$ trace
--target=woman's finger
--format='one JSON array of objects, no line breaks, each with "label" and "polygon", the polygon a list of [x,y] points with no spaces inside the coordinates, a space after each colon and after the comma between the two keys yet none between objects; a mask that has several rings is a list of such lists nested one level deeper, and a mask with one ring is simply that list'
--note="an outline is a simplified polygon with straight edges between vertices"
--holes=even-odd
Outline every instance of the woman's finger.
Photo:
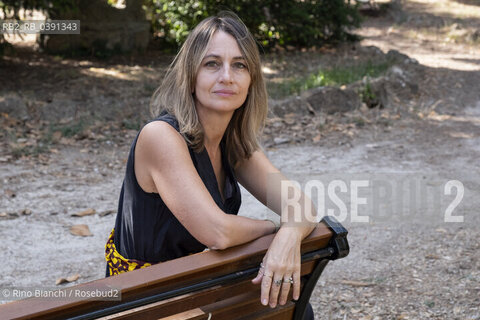
[{"label": "woman's finger", "polygon": [[280,294],[279,303],[281,305],[285,305],[287,301],[288,297],[288,294],[290,290],[291,285],[293,282],[293,277],[289,276],[284,276],[283,280]]},{"label": "woman's finger", "polygon": [[294,300],[298,300],[300,296],[300,286],[301,282],[300,277],[300,271],[295,271],[293,274],[292,279],[293,277],[293,298]]},{"label": "woman's finger", "polygon": [[261,302],[263,305],[267,305],[269,300],[271,285],[272,287],[273,275],[270,271],[265,270],[265,272],[262,279],[261,286]]},{"label": "woman's finger", "polygon": [[298,300],[300,296],[301,290],[301,256],[300,249],[299,247],[295,254],[295,268],[292,276],[293,280],[293,298],[294,300]]},{"label": "woman's finger", "polygon": [[282,275],[278,276],[276,273],[273,278],[273,281],[271,285],[270,295],[269,300],[269,304],[272,308],[276,307],[278,299],[279,292],[283,282],[283,277]]},{"label": "woman's finger", "polygon": [[265,268],[263,262],[262,262],[258,271],[257,276],[251,281],[255,284],[261,283],[260,282],[264,274]]}]

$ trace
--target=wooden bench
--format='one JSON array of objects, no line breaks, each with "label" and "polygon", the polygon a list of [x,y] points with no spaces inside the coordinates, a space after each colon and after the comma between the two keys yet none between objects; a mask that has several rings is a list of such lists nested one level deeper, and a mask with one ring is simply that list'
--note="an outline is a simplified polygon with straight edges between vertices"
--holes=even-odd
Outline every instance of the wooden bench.
[{"label": "wooden bench", "polygon": [[33,298],[11,302],[0,306],[0,319],[9,319],[170,319],[302,319],[305,309],[319,277],[329,261],[344,257],[349,253],[347,230],[332,217],[325,217],[317,227],[302,243],[301,249],[302,255],[302,291],[298,301],[289,300],[286,305],[273,308],[260,304],[260,285],[253,285],[250,280],[257,274],[260,263],[274,236],[270,235],[258,239],[247,244],[220,251],[209,251],[165,262],[146,268],[62,289],[69,294],[74,290],[78,292],[91,292],[96,289],[103,290],[107,288],[120,289],[121,301],[102,301],[85,298],[47,299]]}]

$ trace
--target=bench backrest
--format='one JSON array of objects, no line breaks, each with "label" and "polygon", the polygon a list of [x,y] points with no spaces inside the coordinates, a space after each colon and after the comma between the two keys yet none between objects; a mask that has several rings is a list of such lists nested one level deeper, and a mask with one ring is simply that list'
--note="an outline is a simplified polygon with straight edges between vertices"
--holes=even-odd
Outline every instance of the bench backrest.
[{"label": "bench backrest", "polygon": [[[62,289],[68,298],[62,299],[51,299],[33,298],[0,305],[0,318],[7,319],[136,319],[301,319],[311,294],[320,275],[328,261],[347,256],[349,249],[348,242],[346,238],[347,232],[339,223],[330,217],[325,217],[317,227],[302,243],[301,249],[302,255],[302,292],[299,300],[295,302],[290,299],[286,305],[271,309],[260,304],[260,286],[251,284],[251,279],[257,274],[260,263],[274,236],[270,235],[258,239],[247,244],[220,251],[209,251],[180,258],[130,272]],[[109,292],[115,294],[116,289],[121,295],[121,301],[107,301],[78,296],[88,293]]]}]

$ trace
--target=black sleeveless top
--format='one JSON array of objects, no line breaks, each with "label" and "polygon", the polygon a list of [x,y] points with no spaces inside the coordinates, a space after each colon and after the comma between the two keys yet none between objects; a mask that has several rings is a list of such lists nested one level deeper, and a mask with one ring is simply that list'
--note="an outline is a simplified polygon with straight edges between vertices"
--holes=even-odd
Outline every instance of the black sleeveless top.
[{"label": "black sleeveless top", "polygon": [[[203,251],[206,247],[193,237],[170,211],[158,193],[147,193],[140,186],[137,181],[134,170],[134,156],[138,133],[129,152],[125,176],[120,194],[118,210],[116,218],[114,237],[114,243],[118,252],[125,258],[138,260],[151,263],[156,263]],[[241,193],[233,171],[229,164],[226,156],[224,142],[221,143],[222,163],[225,173],[224,201],[222,200],[213,168],[205,147],[200,153],[196,153],[189,147],[191,159],[198,173],[216,204],[227,214],[237,214],[241,203]],[[173,116],[165,113],[153,121],[165,121],[179,131],[178,123]],[[188,201],[188,194],[182,194],[183,198]]]}]

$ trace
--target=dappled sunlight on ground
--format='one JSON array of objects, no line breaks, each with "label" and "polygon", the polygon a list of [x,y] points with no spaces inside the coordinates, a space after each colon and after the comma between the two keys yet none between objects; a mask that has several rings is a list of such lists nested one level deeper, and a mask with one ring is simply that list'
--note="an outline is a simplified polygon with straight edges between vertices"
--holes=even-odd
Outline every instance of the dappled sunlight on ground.
[{"label": "dappled sunlight on ground", "polygon": [[428,114],[427,118],[433,120],[440,122],[449,121],[461,122],[465,122],[470,123],[476,125],[480,125],[480,117],[471,115],[465,116],[460,116],[446,115],[444,114],[440,115],[433,111]]},{"label": "dappled sunlight on ground", "polygon": [[363,37],[362,45],[368,45],[377,46],[385,52],[392,49],[398,50],[417,60],[422,64],[430,67],[469,71],[480,70],[480,6],[464,4],[459,1],[447,0],[434,1],[426,0],[417,0],[413,1],[404,1],[403,11],[393,11],[388,15],[377,18],[368,19],[356,33]]},{"label": "dappled sunlight on ground", "polygon": [[450,16],[456,18],[475,18],[480,19],[480,7],[479,9],[480,2],[478,5],[468,4],[468,2],[462,3],[461,1],[443,0],[410,0],[406,1],[407,7],[411,7],[415,8],[422,7],[430,13],[437,15],[444,16]]},{"label": "dappled sunlight on ground", "polygon": [[96,68],[93,67],[79,71],[84,74],[89,76],[93,76],[99,78],[110,78],[123,80],[138,81],[142,80],[143,70],[139,67],[137,67],[137,70],[126,70],[126,72],[122,72],[116,69]]},{"label": "dappled sunlight on ground", "polygon": [[386,29],[385,26],[367,26],[356,32],[363,36],[362,45],[379,47],[382,51],[387,52],[392,49],[397,50],[415,59],[420,63],[427,66],[435,68],[444,68],[467,71],[480,70],[480,57],[479,48],[460,44],[455,45],[443,43],[437,43],[433,40],[428,39],[424,36],[418,35],[413,39],[408,35],[412,35],[403,30],[391,27]]}]

